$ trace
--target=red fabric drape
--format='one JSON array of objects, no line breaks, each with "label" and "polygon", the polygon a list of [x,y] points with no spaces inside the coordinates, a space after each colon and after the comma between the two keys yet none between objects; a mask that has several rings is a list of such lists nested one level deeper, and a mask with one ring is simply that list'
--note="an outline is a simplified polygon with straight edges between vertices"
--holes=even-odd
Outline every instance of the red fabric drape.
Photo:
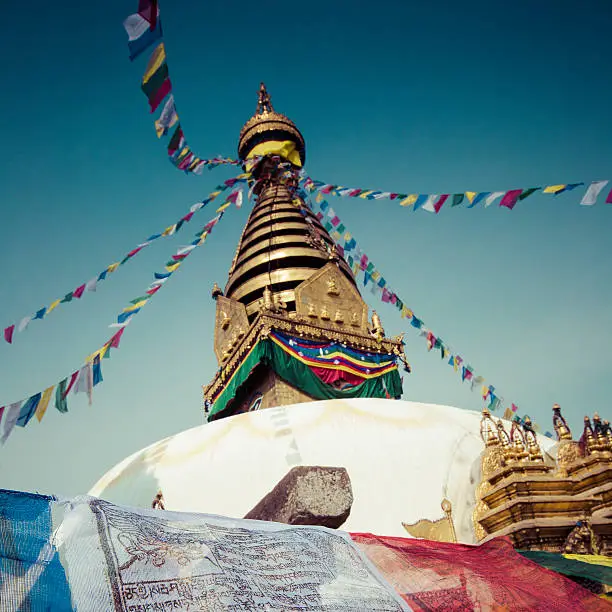
[{"label": "red fabric drape", "polygon": [[340,380],[342,380],[354,386],[362,383],[365,379],[355,374],[339,370],[316,367],[309,367],[313,373],[326,384],[333,384]]},{"label": "red fabric drape", "polygon": [[358,533],[351,536],[386,579],[416,612],[508,611],[535,612],[566,611],[577,612],[610,612],[612,606],[572,581],[523,557],[514,550],[508,538],[497,538],[479,546],[452,544],[415,539],[379,536]]}]

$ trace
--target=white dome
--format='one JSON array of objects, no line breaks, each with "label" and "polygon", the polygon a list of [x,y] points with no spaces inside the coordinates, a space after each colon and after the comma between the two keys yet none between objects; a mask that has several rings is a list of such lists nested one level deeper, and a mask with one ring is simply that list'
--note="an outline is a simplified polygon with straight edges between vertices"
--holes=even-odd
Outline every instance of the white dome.
[{"label": "white dome", "polygon": [[[480,455],[484,446],[479,434],[480,413],[446,406],[404,401],[372,399],[318,401],[241,414],[191,429],[157,442],[126,459],[103,476],[89,493],[122,505],[149,507],[157,491],[162,490],[167,510],[198,512],[243,518],[295,465],[345,467],[351,480],[354,499],[350,515],[340,529],[353,532],[371,532],[381,535],[408,536],[401,524],[442,518],[441,501],[446,497],[452,502],[454,520],[459,542],[474,543],[472,519],[476,488],[480,479]],[[540,437],[541,449],[548,450],[554,441]]]}]

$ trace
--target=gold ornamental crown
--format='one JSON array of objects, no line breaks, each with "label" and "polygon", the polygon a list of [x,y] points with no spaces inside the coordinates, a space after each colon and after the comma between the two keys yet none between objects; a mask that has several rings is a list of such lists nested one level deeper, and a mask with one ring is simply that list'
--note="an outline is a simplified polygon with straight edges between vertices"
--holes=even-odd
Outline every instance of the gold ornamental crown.
[{"label": "gold ornamental crown", "polygon": [[238,152],[240,159],[246,159],[253,147],[263,142],[277,140],[289,140],[295,143],[303,163],[305,159],[305,144],[304,139],[294,122],[284,115],[275,111],[272,105],[270,96],[265,85],[262,81],[258,94],[258,102],[256,112],[245,124],[241,130],[239,139]]}]

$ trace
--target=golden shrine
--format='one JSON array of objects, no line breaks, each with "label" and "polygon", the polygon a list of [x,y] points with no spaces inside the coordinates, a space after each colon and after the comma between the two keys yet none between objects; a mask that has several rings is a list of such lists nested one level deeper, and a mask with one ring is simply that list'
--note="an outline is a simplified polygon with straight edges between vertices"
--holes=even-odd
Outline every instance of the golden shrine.
[{"label": "golden shrine", "polygon": [[592,419],[585,416],[583,434],[576,442],[558,404],[553,407],[553,424],[558,440],[549,453],[543,452],[528,418],[522,425],[517,421],[513,422],[509,431],[501,419],[495,421],[487,409],[483,410],[481,425],[481,436],[485,444],[481,464],[482,479],[477,489],[477,502],[474,514],[474,525],[477,538],[481,543],[502,535],[511,537],[515,547],[521,549],[580,554],[612,555],[612,430],[608,421],[602,421],[597,412]]}]

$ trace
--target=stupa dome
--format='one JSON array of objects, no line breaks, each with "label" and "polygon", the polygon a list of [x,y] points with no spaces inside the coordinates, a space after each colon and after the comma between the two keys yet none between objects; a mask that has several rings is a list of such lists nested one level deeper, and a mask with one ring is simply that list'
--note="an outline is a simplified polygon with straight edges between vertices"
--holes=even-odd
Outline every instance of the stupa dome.
[{"label": "stupa dome", "polygon": [[[440,504],[445,498],[451,502],[458,541],[475,544],[473,521],[476,488],[480,481],[480,457],[484,447],[480,434],[481,413],[447,406],[381,399],[355,399],[318,401],[240,414],[188,430],[160,441],[134,454],[113,468],[98,481],[89,493],[116,503],[149,508],[157,491],[162,490],[167,510],[209,513],[242,518],[296,465],[346,468],[350,480],[354,499],[349,517],[341,528],[348,531],[407,537],[402,523],[415,523],[423,519],[436,520],[444,517]],[[547,452],[554,443],[551,439],[539,437],[542,450]]]}]

